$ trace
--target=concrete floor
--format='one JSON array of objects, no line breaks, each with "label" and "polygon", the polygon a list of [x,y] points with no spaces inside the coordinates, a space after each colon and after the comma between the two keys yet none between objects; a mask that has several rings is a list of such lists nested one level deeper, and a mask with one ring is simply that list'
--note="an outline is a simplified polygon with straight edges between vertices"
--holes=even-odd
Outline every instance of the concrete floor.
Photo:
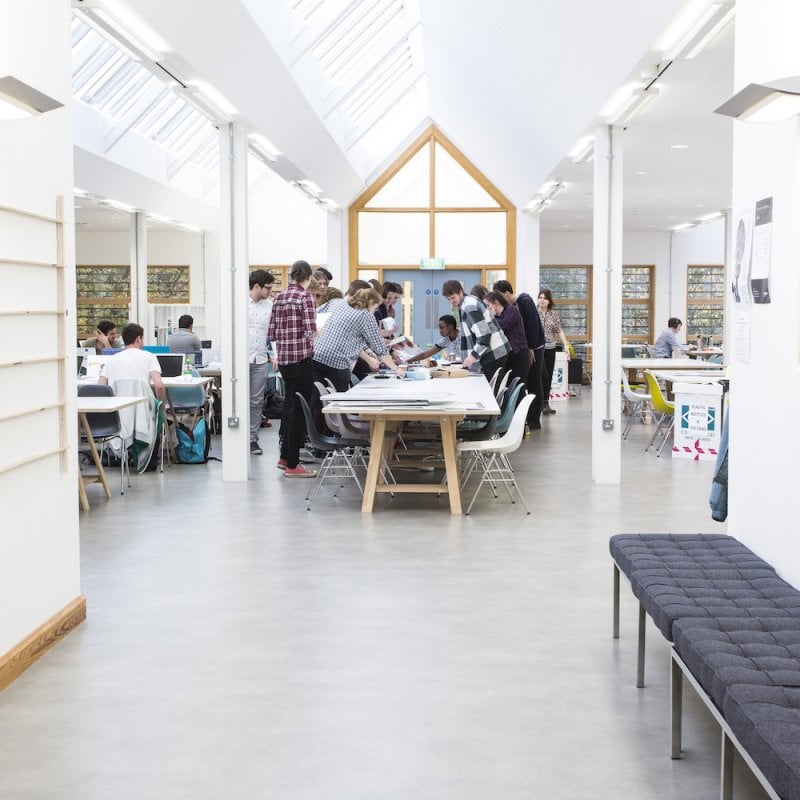
[{"label": "concrete floor", "polygon": [[[254,458],[254,478],[246,484],[222,484],[219,464],[174,466],[165,473],[134,477],[134,486],[124,497],[91,495],[92,510],[82,516],[83,590],[88,599],[88,620],[0,695],[0,799],[5,800],[273,798],[281,800],[460,800],[600,798],[619,800],[717,798],[719,731],[689,686],[685,691],[684,759],[668,758],[668,646],[650,624],[646,689],[634,688],[636,604],[624,587],[622,639],[611,640],[611,575],[607,538],[617,532],[725,530],[710,518],[707,501],[713,465],[643,454],[651,428],[637,424],[623,447],[623,485],[597,487],[590,482],[590,395],[562,404],[513,458],[534,514],[484,493],[469,517],[452,518],[436,496],[379,496],[375,515],[363,517],[353,489],[334,500],[326,489],[310,513],[305,510],[306,481],[287,481],[273,465],[277,458],[276,427],[261,433],[265,455]],[[761,800],[766,796],[745,768],[736,768],[736,800]]]}]

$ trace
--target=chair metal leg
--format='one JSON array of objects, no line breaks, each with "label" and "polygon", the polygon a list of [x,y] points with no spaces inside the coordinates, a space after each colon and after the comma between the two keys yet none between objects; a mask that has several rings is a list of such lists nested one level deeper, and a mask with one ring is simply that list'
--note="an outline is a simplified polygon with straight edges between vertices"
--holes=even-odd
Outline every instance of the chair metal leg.
[{"label": "chair metal leg", "polygon": [[645,662],[646,621],[646,612],[644,606],[640,603],[639,611],[638,632],[637,655],[637,677],[636,688],[644,688]]},{"label": "chair metal leg", "polygon": [[682,697],[683,675],[682,669],[674,659],[671,659],[671,678],[670,682],[671,702],[670,716],[671,730],[671,759],[681,759],[682,712]]},{"label": "chair metal leg", "polygon": [[631,427],[636,418],[636,415],[641,413],[643,401],[639,401],[634,407],[631,411],[628,421],[623,431],[622,438],[624,440],[626,440]]},{"label": "chair metal leg", "polygon": [[613,638],[618,639],[619,635],[620,605],[620,572],[616,562],[613,565],[613,605],[612,634]]},{"label": "chair metal leg", "polygon": [[660,457],[663,451],[665,445],[673,429],[674,425],[674,415],[669,415],[669,421],[658,451],[657,456]]}]

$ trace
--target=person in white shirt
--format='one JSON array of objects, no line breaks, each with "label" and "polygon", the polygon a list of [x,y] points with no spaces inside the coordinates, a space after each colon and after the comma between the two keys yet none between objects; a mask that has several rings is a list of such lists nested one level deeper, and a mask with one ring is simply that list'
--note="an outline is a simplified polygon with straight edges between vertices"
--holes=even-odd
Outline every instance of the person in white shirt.
[{"label": "person in white shirt", "polygon": [[261,455],[263,451],[259,444],[259,432],[261,425],[264,397],[268,374],[269,355],[268,346],[268,331],[273,304],[270,298],[275,277],[263,268],[251,271],[249,278],[248,325],[249,378],[250,390],[250,455]]},{"label": "person in white shirt", "polygon": [[159,362],[154,354],[142,349],[144,342],[144,329],[136,323],[129,323],[122,329],[122,340],[125,346],[124,350],[110,358],[104,368],[104,373],[99,379],[99,383],[113,385],[115,381],[123,379],[141,380],[152,385],[158,398],[166,401],[166,391],[162,380]]}]

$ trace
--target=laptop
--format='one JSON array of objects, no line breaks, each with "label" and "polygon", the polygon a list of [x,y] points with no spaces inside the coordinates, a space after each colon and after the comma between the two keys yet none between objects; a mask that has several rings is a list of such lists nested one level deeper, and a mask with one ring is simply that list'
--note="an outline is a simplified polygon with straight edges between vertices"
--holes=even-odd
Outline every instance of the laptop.
[{"label": "laptop", "polygon": [[162,377],[167,378],[178,377],[183,375],[185,360],[184,354],[171,353],[167,354],[158,353],[156,354],[161,370]]}]

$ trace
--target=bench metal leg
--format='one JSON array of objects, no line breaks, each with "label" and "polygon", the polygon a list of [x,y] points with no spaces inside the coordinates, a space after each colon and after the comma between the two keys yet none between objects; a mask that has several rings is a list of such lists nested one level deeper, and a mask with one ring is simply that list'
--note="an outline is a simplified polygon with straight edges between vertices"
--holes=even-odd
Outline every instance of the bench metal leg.
[{"label": "bench metal leg", "polygon": [[613,567],[613,638],[618,639],[619,635],[620,603],[620,574],[618,566],[614,562]]},{"label": "bench metal leg", "polygon": [[671,759],[677,759],[681,758],[682,718],[682,697],[683,673],[681,668],[674,659],[671,659],[671,679],[670,683],[671,699],[670,719],[671,727]]},{"label": "bench metal leg", "polygon": [[637,688],[644,688],[645,657],[645,642],[646,620],[646,614],[644,606],[640,604],[639,612],[638,635],[637,666],[637,680],[636,684]]},{"label": "bench metal leg", "polygon": [[720,796],[721,800],[732,800],[733,792],[733,777],[734,757],[735,749],[732,741],[724,730],[722,732],[721,767]]}]

